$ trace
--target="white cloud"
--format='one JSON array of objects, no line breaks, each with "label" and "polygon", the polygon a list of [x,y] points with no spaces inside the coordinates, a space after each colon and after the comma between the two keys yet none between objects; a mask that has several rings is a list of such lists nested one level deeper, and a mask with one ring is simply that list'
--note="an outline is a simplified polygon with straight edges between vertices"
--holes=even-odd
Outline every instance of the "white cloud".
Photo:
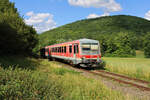
[{"label": "white cloud", "polygon": [[145,18],[148,20],[150,20],[150,10],[145,14]]},{"label": "white cloud", "polygon": [[110,14],[106,12],[104,14],[100,15],[101,17],[104,16],[109,16]]},{"label": "white cloud", "polygon": [[34,15],[33,11],[26,13],[27,16],[31,16]]},{"label": "white cloud", "polygon": [[87,8],[91,7],[98,8],[103,8],[104,12],[111,12],[120,11],[122,9],[119,3],[115,2],[115,0],[68,0],[69,4],[73,5],[74,6],[89,7]]},{"label": "white cloud", "polygon": [[39,33],[43,33],[41,32],[47,31],[56,27],[56,23],[53,19],[53,15],[49,13],[35,13],[32,11],[27,13],[26,12],[26,16],[30,17],[26,19],[25,20],[26,24],[30,25],[34,25],[33,26],[37,31]]},{"label": "white cloud", "polygon": [[87,17],[87,19],[97,18],[98,17],[109,16],[109,13],[105,13],[101,15],[99,15],[92,13],[94,14],[89,14]]},{"label": "white cloud", "polygon": [[89,14],[87,17],[87,19],[95,18],[100,17],[99,15],[92,13],[94,14]]}]

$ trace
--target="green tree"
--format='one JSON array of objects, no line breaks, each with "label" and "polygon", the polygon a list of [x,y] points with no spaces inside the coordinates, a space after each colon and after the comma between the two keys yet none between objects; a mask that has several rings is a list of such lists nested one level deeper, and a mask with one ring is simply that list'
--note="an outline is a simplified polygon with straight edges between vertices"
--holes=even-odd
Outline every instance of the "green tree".
[{"label": "green tree", "polygon": [[34,28],[31,26],[26,25],[23,18],[21,17],[20,16],[18,12],[17,13],[17,8],[15,8],[14,3],[9,2],[9,0],[0,0],[0,39],[1,41],[0,46],[2,49],[0,51],[1,54],[32,54],[32,51],[35,46],[36,45],[38,41],[37,36],[37,34]]},{"label": "green tree", "polygon": [[146,36],[145,34],[144,42],[143,47],[144,45],[144,54],[146,58],[150,58],[150,31],[149,34],[148,32]]},{"label": "green tree", "polygon": [[131,56],[135,56],[136,55],[135,50],[133,47],[134,40],[133,36],[127,33],[119,33],[115,38],[114,42],[116,46],[117,50],[116,48],[116,51],[113,52],[114,55],[124,57]]}]

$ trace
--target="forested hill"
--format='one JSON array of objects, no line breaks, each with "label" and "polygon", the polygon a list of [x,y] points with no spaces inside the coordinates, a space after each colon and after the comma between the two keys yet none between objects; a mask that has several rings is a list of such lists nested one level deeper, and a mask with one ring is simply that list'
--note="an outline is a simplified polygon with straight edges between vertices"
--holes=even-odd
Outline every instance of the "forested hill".
[{"label": "forested hill", "polygon": [[145,19],[133,16],[121,15],[117,15],[119,16],[111,16],[103,17],[92,19],[88,19],[79,21],[69,24],[65,25],[55,29],[48,31],[44,33],[39,36],[41,41],[42,41],[42,45],[46,45],[58,39],[63,39],[67,40],[72,39],[87,38],[98,39],[102,36],[100,35],[111,34],[117,34],[121,32],[127,32],[127,33],[140,35],[144,34],[148,32],[150,32],[150,21],[149,21]]},{"label": "forested hill", "polygon": [[[128,37],[129,35],[128,40],[130,37],[135,41],[131,41],[132,45],[129,47],[134,46],[131,48],[137,49],[141,49],[142,47],[142,41],[143,36],[149,32],[150,32],[150,21],[149,21],[145,19],[133,16],[123,15],[117,15],[115,16],[109,16],[92,19],[88,19],[82,20],[72,23],[65,25],[49,31],[43,33],[39,35],[40,41],[40,47],[44,47],[43,46],[61,42],[78,39],[83,38],[87,38],[99,40],[101,43],[102,44],[110,44],[109,40],[110,41],[113,42],[115,37],[118,35],[121,36],[120,38],[124,38],[125,37],[118,34],[127,34]],[[108,50],[109,46],[107,45],[105,46],[103,45],[104,49],[103,47],[104,52],[107,47]],[[111,50],[107,52],[111,53],[110,51],[114,51],[115,50]],[[106,43],[105,43],[106,41],[108,42]],[[111,45],[115,45],[113,44],[111,44]],[[120,40],[116,41],[117,42]],[[118,38],[119,40],[119,36]]]}]

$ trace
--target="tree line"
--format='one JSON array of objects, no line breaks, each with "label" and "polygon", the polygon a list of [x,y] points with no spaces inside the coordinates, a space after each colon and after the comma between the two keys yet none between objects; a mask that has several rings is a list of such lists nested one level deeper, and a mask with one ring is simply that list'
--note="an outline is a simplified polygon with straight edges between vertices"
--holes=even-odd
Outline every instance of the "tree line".
[{"label": "tree line", "polygon": [[136,56],[136,50],[141,50],[145,52],[145,57],[150,57],[148,52],[150,52],[149,47],[149,42],[148,42],[150,39],[146,37],[150,37],[146,34],[150,33],[150,21],[149,21],[145,19],[133,16],[121,15],[117,15],[119,16],[110,16],[92,19],[88,19],[79,21],[65,25],[55,29],[45,32],[40,35],[39,36],[39,47],[43,47],[47,45],[69,41],[84,38],[95,39],[100,41],[101,47],[101,51],[103,56],[120,57],[132,57]]},{"label": "tree line", "polygon": [[0,52],[1,55],[16,54],[24,54],[31,55],[33,49],[38,42],[37,34],[35,29],[31,26],[26,25],[24,21],[23,17],[21,17],[17,10],[17,8],[15,8],[15,4],[11,2],[8,0],[0,0],[0,49],[1,47]]}]

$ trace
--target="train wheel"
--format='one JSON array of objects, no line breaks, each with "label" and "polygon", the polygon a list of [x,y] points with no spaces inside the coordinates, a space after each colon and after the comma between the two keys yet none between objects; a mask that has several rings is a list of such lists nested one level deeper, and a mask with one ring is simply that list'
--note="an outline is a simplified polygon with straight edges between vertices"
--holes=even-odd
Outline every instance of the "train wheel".
[{"label": "train wheel", "polygon": [[71,61],[70,60],[70,65],[73,66],[74,66],[73,62]]},{"label": "train wheel", "polygon": [[52,58],[50,57],[47,59],[50,61],[52,61]]},{"label": "train wheel", "polygon": [[52,61],[56,61],[56,59],[54,58],[52,58]]},{"label": "train wheel", "polygon": [[76,64],[75,67],[80,68],[81,67],[80,64]]},{"label": "train wheel", "polygon": [[80,67],[80,65],[78,64],[74,64],[73,61],[70,61],[70,65],[74,67]]}]

